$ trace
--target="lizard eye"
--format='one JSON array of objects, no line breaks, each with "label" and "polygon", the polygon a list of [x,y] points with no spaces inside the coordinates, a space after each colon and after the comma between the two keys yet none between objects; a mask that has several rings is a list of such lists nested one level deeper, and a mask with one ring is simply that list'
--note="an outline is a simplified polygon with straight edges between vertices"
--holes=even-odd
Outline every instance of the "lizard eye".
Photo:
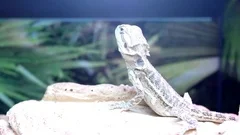
[{"label": "lizard eye", "polygon": [[144,64],[144,60],[143,62],[142,58],[140,58],[137,60],[137,64],[140,66],[143,66]]},{"label": "lizard eye", "polygon": [[127,48],[127,43],[124,43],[124,47]]}]

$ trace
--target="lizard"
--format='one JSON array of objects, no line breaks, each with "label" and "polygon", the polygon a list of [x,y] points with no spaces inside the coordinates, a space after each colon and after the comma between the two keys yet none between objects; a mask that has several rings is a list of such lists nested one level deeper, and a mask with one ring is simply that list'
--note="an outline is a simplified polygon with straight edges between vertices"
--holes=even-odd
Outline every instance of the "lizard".
[{"label": "lizard", "polygon": [[115,32],[115,36],[118,46],[118,50],[123,58],[128,72],[128,76],[129,80],[137,91],[137,95],[128,101],[122,101],[111,105],[111,109],[117,109],[128,110],[138,104],[143,100],[145,101],[150,108],[160,116],[171,117],[176,117],[186,122],[186,126],[185,124],[179,133],[179,134],[183,135],[187,131],[193,129],[197,129],[198,121],[207,121],[221,123],[230,120],[237,121],[239,116],[232,114],[222,113],[199,108],[194,106],[189,99],[180,96],[153,66],[147,58],[150,54],[149,50],[150,46],[144,36],[140,27],[133,25],[125,24],[121,24],[116,27]]}]

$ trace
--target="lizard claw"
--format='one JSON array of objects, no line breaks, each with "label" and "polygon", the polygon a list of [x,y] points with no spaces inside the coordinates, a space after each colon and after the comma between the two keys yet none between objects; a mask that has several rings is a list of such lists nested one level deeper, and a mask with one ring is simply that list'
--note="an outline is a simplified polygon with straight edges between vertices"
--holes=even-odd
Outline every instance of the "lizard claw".
[{"label": "lizard claw", "polygon": [[115,103],[114,103],[109,106],[109,108],[110,110],[119,109],[122,111],[120,112],[127,111],[130,109],[130,108],[128,104],[129,103],[127,103],[123,101]]}]

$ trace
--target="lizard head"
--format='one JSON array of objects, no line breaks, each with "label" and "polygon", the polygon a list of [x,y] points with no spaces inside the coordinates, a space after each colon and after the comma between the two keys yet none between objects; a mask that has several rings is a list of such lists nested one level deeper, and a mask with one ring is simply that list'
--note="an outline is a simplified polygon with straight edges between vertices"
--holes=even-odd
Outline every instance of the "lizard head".
[{"label": "lizard head", "polygon": [[137,26],[135,25],[123,24],[118,26],[117,26],[115,30],[115,36],[117,41],[118,47],[119,52],[123,55],[128,55],[132,56],[137,55],[144,56],[150,56],[149,51],[149,45],[147,42],[147,41],[143,35],[142,30]]}]

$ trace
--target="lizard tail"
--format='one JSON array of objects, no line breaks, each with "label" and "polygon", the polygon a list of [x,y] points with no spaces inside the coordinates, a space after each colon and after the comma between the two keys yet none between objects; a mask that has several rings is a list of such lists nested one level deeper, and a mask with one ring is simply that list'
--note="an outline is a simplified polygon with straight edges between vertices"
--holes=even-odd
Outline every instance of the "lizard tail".
[{"label": "lizard tail", "polygon": [[238,121],[239,120],[239,116],[235,114],[227,113],[222,113],[213,111],[209,111],[205,109],[195,108],[193,108],[191,112],[192,112],[192,115],[200,121],[209,121],[218,123],[222,123],[222,122],[230,120],[234,121]]}]

